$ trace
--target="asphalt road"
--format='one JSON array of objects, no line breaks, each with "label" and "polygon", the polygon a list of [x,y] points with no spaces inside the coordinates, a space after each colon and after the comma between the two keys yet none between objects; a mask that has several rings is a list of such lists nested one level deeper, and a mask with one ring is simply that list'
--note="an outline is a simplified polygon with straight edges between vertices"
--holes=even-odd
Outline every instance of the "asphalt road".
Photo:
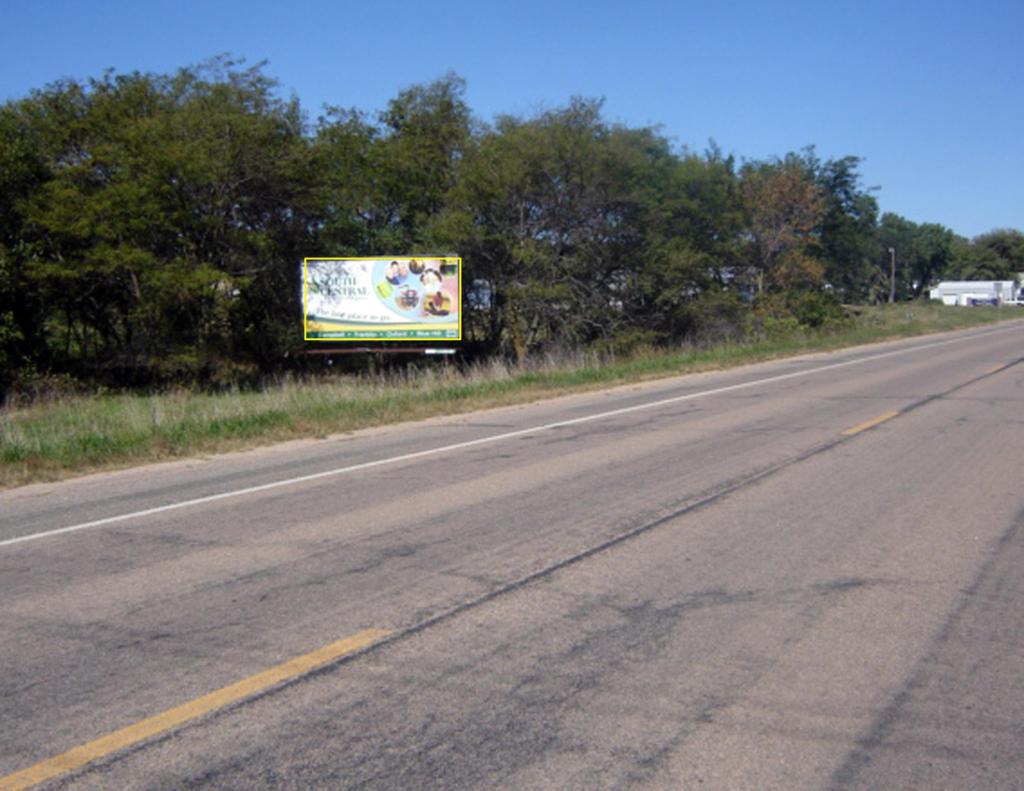
[{"label": "asphalt road", "polygon": [[1015,324],[819,355],[259,450],[0,492],[0,786],[89,789],[308,788],[1022,789],[1024,781],[1024,324]]}]

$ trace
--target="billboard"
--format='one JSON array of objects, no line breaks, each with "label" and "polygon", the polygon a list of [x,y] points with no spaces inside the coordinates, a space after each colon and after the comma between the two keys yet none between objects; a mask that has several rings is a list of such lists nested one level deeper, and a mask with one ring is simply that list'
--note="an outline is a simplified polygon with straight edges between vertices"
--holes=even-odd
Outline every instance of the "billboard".
[{"label": "billboard", "polygon": [[370,258],[304,258],[303,263],[304,340],[355,341],[387,340],[397,341],[461,340],[461,259],[457,257],[417,256],[381,256]]}]

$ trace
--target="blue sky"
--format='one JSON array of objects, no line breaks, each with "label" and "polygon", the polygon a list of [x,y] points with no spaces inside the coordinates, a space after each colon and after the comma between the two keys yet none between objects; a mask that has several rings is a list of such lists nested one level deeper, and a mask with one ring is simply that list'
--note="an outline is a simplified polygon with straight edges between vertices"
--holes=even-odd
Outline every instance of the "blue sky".
[{"label": "blue sky", "polygon": [[607,118],[631,125],[657,124],[678,145],[702,151],[710,138],[739,158],[763,158],[814,144],[822,157],[861,155],[864,184],[876,187],[882,211],[893,211],[919,222],[939,222],[969,237],[996,227],[1024,228],[1024,3],[1020,0],[965,2],[779,2],[605,2],[446,2],[329,2],[82,0],[0,0],[0,99],[18,98],[59,78],[99,76],[104,70],[168,72],[224,53],[267,64],[266,73],[280,81],[284,95],[295,93],[314,119],[325,103],[377,111],[403,87],[432,80],[452,69],[467,81],[467,99],[474,112],[486,121],[501,113],[527,114],[563,105],[571,96],[604,97]]}]

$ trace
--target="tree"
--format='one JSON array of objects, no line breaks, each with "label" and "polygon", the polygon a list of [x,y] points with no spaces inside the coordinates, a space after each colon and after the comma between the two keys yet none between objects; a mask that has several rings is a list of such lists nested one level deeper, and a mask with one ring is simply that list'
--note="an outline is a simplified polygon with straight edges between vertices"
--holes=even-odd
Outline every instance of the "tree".
[{"label": "tree", "polygon": [[8,103],[0,108],[0,395],[10,385],[18,368],[44,367],[47,363],[43,338],[46,309],[38,289],[29,279],[26,272],[26,263],[31,255],[31,247],[26,240],[27,206],[33,194],[50,176],[40,131],[26,103]]},{"label": "tree", "polygon": [[971,241],[972,259],[964,274],[970,273],[973,279],[1007,280],[1016,279],[1019,273],[1024,272],[1024,233],[1011,229],[996,229],[976,237]]},{"label": "tree", "polygon": [[952,231],[938,224],[917,224],[891,212],[882,216],[878,234],[881,249],[878,256],[878,269],[887,272],[890,265],[889,248],[895,250],[897,265],[896,299],[900,300],[920,297],[926,289],[948,274],[953,266],[956,247],[956,238]]},{"label": "tree", "polygon": [[648,250],[645,245],[653,229],[671,220],[656,208],[658,183],[668,183],[675,163],[666,142],[651,129],[629,129],[604,122],[599,101],[575,99],[566,107],[526,119],[506,116],[477,136],[477,142],[460,164],[458,183],[451,193],[449,206],[435,224],[436,237],[446,239],[463,251],[469,288],[485,295],[470,312],[471,330],[480,341],[520,359],[531,349],[560,344],[583,345],[614,336],[619,330],[643,320],[630,310],[638,292],[635,277]]},{"label": "tree", "polygon": [[445,206],[447,193],[454,186],[457,166],[471,142],[471,117],[464,99],[465,83],[452,73],[437,81],[408,88],[399,93],[373,123],[360,111],[332,108],[319,124],[314,145],[318,198],[323,224],[318,235],[320,245],[335,254],[379,254],[405,252],[434,252],[426,227]]},{"label": "tree", "polygon": [[561,345],[612,349],[745,332],[750,306],[762,316],[819,325],[827,321],[835,299],[869,301],[888,293],[888,247],[897,249],[899,298],[915,298],[938,277],[1006,278],[1024,269],[1024,233],[995,229],[969,242],[941,226],[885,215],[879,224],[877,203],[860,182],[858,157],[821,161],[812,148],[740,167],[713,144],[701,155],[674,149],[658,129],[607,122],[600,101],[577,98],[553,110],[481,123],[472,117],[458,75],[401,90],[380,113],[330,108],[311,130],[296,99],[282,100],[260,65],[249,69],[223,58],[167,75],[107,73],[98,79],[60,82],[0,107],[0,388],[10,385],[15,369],[65,372],[119,384],[238,381],[278,370],[301,344],[299,263],[305,255],[462,254],[466,331],[474,352],[519,358]]},{"label": "tree", "polygon": [[877,236],[878,208],[875,198],[861,187],[858,169],[861,159],[853,156],[822,162],[814,155],[813,149],[807,149],[804,158],[824,196],[825,208],[818,231],[819,243],[817,254],[825,265],[825,279],[839,298],[851,302],[877,300],[879,289],[888,285],[888,268],[881,274],[876,265],[879,253],[879,244]]},{"label": "tree", "polygon": [[669,341],[696,337],[710,324],[738,326],[735,316],[736,303],[730,295],[743,259],[744,208],[733,157],[725,157],[713,142],[703,156],[684,151],[676,155],[664,145],[643,176],[646,191],[643,240],[632,255],[632,272],[628,290],[628,311],[633,321],[653,338]]},{"label": "tree", "polygon": [[826,211],[825,196],[802,158],[792,154],[781,160],[747,163],[741,169],[742,191],[748,215],[748,228],[751,244],[751,265],[757,294],[767,290],[792,287],[816,287],[823,282],[824,268],[812,253],[818,242],[814,234]]},{"label": "tree", "polygon": [[34,246],[28,269],[60,321],[62,356],[71,368],[137,382],[182,375],[189,379],[231,361],[249,337],[273,331],[264,319],[283,304],[265,296],[297,292],[280,280],[282,251],[292,258],[303,235],[301,187],[293,178],[304,173],[305,143],[299,106],[273,98],[274,84],[257,68],[241,71],[224,59],[169,76],[108,74],[85,85],[66,83],[37,94],[28,101],[47,137],[50,177],[35,189],[27,207],[27,241]]}]

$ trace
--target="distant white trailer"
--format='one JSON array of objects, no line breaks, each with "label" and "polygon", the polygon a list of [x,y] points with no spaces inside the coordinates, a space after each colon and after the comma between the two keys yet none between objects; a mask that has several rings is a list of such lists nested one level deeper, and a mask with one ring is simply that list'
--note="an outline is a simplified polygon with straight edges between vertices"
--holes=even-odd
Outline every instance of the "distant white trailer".
[{"label": "distant white trailer", "polygon": [[999,304],[1016,302],[1022,291],[1016,281],[943,281],[930,290],[930,298],[934,300],[940,300],[947,305],[971,305],[981,303],[990,303]]}]

